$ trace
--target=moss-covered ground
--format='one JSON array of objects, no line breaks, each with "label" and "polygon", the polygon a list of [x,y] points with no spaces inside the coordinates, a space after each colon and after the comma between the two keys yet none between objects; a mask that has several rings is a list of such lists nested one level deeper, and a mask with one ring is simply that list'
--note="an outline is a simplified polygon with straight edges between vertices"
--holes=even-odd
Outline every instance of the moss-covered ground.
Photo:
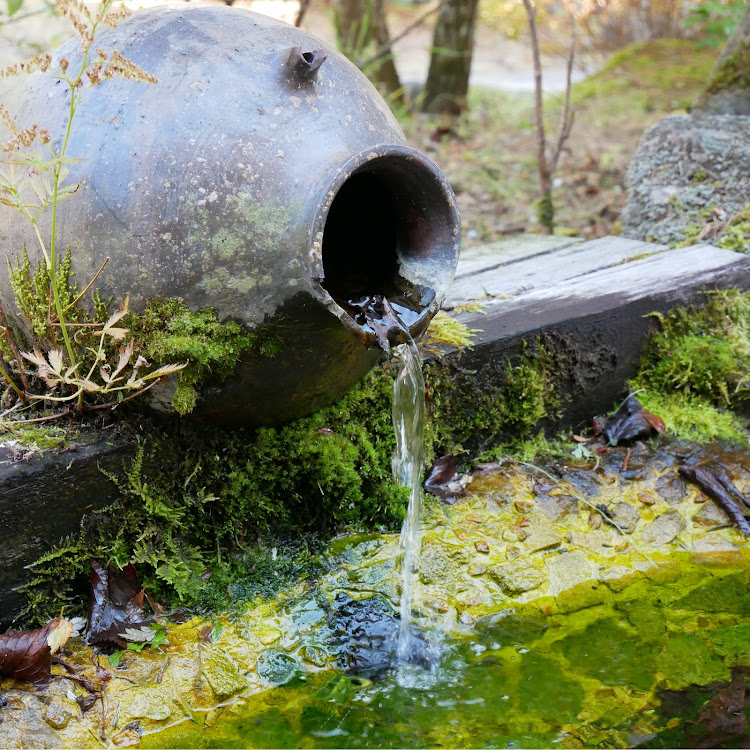
[{"label": "moss-covered ground", "polygon": [[[83,609],[89,561],[136,563],[150,592],[169,603],[201,608],[222,607],[273,591],[287,581],[307,575],[319,541],[347,527],[398,529],[408,497],[391,479],[391,457],[395,444],[391,419],[393,366],[386,362],[335,405],[284,427],[225,431],[182,420],[157,424],[133,413],[140,433],[150,435],[135,460],[118,479],[122,498],[113,506],[86,516],[80,532],[32,566],[27,621],[39,622],[59,611],[60,602],[69,602],[77,612]],[[658,320],[639,372],[630,385],[647,408],[665,419],[668,439],[748,441],[742,413],[750,369],[750,297],[733,290],[710,294],[701,309],[678,309]],[[533,341],[513,360],[498,364],[492,382],[476,384],[476,374],[451,364],[452,358],[434,359],[426,365],[429,422],[428,439],[430,457],[450,452],[471,459],[495,460],[510,453],[528,461],[539,455],[569,455],[575,447],[537,434],[540,419],[554,414],[565,394],[559,378],[566,366],[564,358],[542,342]],[[469,335],[441,317],[428,338],[430,347],[468,341]],[[44,445],[53,445],[57,432],[49,432]]]}]

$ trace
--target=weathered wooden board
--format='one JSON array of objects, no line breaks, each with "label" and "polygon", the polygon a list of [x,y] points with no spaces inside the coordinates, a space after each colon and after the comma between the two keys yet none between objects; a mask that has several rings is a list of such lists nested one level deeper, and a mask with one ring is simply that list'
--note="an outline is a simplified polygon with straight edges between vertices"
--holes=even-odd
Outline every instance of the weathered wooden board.
[{"label": "weathered wooden board", "polygon": [[470,327],[481,330],[471,351],[445,356],[447,367],[459,361],[462,370],[477,370],[478,382],[492,370],[500,372],[507,360],[519,354],[524,341],[541,337],[556,347],[565,349],[567,360],[575,363],[576,370],[567,377],[572,386],[561,419],[549,425],[554,428],[576,425],[594,415],[607,412],[624,393],[626,381],[634,375],[647,338],[657,322],[648,313],[668,310],[675,306],[703,302],[705,291],[718,288],[750,288],[750,257],[705,244],[676,249],[613,236],[585,242],[562,238],[532,238],[520,237],[465,251],[459,264],[455,281],[444,308],[459,311],[464,303],[482,302],[484,314],[464,312],[457,316]]},{"label": "weathered wooden board", "polygon": [[25,598],[14,590],[32,577],[25,567],[38,559],[66,536],[77,533],[83,515],[112,502],[120,493],[116,486],[102,471],[121,475],[124,463],[131,461],[135,453],[136,439],[121,435],[112,435],[93,431],[80,436],[75,449],[58,454],[48,451],[29,460],[13,460],[7,448],[0,448],[0,538],[4,542],[0,546],[0,632],[22,611]]}]

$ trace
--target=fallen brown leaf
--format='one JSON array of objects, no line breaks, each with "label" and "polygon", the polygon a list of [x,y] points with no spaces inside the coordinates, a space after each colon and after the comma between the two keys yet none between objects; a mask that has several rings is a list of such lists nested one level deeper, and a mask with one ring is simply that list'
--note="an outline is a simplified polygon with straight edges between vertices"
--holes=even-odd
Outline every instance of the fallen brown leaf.
[{"label": "fallen brown leaf", "polygon": [[32,683],[39,688],[47,687],[50,679],[52,655],[64,646],[73,633],[73,624],[69,621],[61,618],[50,621],[44,628],[32,631],[9,633],[0,637],[0,674]]}]

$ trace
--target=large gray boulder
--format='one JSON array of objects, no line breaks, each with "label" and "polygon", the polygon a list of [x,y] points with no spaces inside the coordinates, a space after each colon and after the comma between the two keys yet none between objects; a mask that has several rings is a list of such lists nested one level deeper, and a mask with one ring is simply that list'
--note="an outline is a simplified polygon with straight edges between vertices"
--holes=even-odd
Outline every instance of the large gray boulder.
[{"label": "large gray boulder", "polygon": [[750,116],[714,115],[674,115],[663,119],[645,132],[628,169],[628,202],[622,216],[622,235],[637,239],[668,244],[697,238],[703,228],[710,224],[716,231],[707,239],[715,240],[722,225],[726,226],[736,215],[750,204]]}]

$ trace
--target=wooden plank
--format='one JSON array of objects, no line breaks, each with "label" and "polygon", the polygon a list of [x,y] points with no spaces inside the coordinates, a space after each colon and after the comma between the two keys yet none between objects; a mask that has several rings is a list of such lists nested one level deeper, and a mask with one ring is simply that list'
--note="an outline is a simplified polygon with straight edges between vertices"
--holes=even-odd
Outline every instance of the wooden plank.
[{"label": "wooden plank", "polygon": [[[562,412],[538,423],[549,432],[582,426],[593,416],[606,413],[624,396],[627,381],[636,374],[646,341],[658,323],[650,313],[666,312],[677,306],[704,303],[706,290],[735,287],[750,291],[750,257],[704,244],[677,249],[619,238],[604,238],[595,241],[562,247],[458,279],[449,296],[447,307],[468,299],[485,302],[484,314],[464,312],[457,317],[472,328],[481,329],[471,350],[448,353],[432,365],[445,368],[460,390],[467,408],[490,398],[503,398],[509,363],[541,341],[555,362],[551,374]],[[462,435],[458,441],[472,453],[513,437],[494,432],[491,425],[469,437]],[[493,297],[484,296],[491,289]]]},{"label": "wooden plank", "polygon": [[615,237],[594,240],[589,242],[568,244],[543,254],[515,260],[515,262],[457,278],[449,293],[446,303],[446,310],[464,302],[519,296],[539,287],[560,286],[575,278],[585,277],[598,270],[620,266],[648,256],[669,252],[667,247],[625,238]]},{"label": "wooden plank", "polygon": [[[663,251],[625,263],[598,269],[562,280],[547,278],[549,269],[556,266],[545,261],[544,267],[537,272],[537,283],[513,297],[486,299],[485,315],[465,314],[458,317],[472,327],[485,329],[479,338],[513,335],[580,317],[610,310],[644,299],[668,298],[683,288],[715,284],[722,286],[738,284],[742,286],[750,264],[748,256],[702,244],[685,248]],[[728,273],[726,283],[721,279]]]},{"label": "wooden plank", "polygon": [[580,244],[580,239],[545,235],[525,234],[484,245],[476,246],[462,251],[456,271],[456,279],[458,279],[517,261],[546,254],[560,248],[575,244]]}]

